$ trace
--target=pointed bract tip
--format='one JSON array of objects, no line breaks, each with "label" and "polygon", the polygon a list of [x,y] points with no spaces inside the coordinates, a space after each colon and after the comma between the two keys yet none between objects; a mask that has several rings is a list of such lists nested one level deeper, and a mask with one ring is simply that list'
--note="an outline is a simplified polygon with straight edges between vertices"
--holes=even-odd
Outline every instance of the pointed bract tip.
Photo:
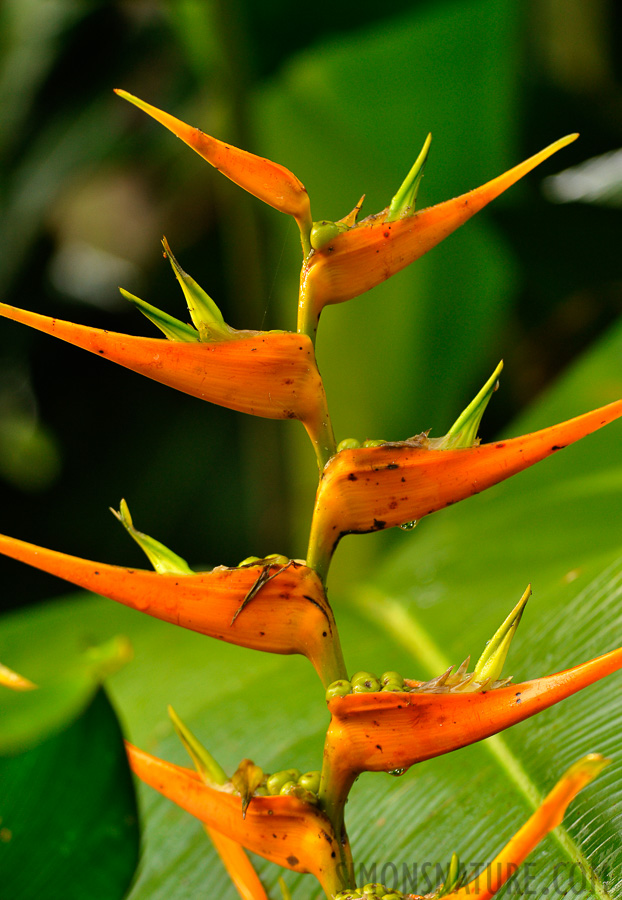
[{"label": "pointed bract tip", "polygon": [[493,394],[498,388],[499,384],[498,380],[504,365],[503,360],[501,360],[490,377],[472,401],[463,411],[444,437],[431,440],[431,448],[436,450],[465,449],[474,446],[478,441],[478,432],[484,413]]},{"label": "pointed bract tip", "polygon": [[226,339],[231,331],[224,321],[221,311],[211,297],[198,284],[195,280],[184,271],[173,254],[166,238],[162,237],[164,252],[183,291],[191,318],[202,340]]},{"label": "pointed bract tip", "polygon": [[429,151],[432,137],[431,133],[429,133],[416,160],[398,191],[392,199],[385,221],[390,222],[396,219],[406,217],[414,214],[417,195],[423,174]]},{"label": "pointed bract tip", "polygon": [[516,632],[526,605],[531,593],[531,585],[528,585],[520,600],[488,643],[474,669],[474,679],[479,682],[499,680],[508,654],[511,642]]},{"label": "pointed bract tip", "polygon": [[198,773],[206,784],[212,784],[223,785],[230,781],[223,769],[180,718],[170,704],[167,709],[175,731],[192,760]]},{"label": "pointed bract tip", "polygon": [[120,505],[120,509],[117,513],[112,507],[110,510],[145,554],[156,572],[160,574],[191,575],[195,574],[186,561],[163,544],[155,539],[139,531],[134,527],[132,518],[126,501],[122,499]]},{"label": "pointed bract tip", "polygon": [[0,663],[0,685],[16,691],[29,691],[37,688],[36,684],[23,676],[5,666]]}]

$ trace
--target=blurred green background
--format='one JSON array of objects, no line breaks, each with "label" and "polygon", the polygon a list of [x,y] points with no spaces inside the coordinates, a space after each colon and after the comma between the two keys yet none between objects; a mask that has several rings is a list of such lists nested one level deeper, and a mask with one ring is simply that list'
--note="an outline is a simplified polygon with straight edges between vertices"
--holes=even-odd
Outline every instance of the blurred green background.
[{"label": "blurred green background", "polygon": [[[317,350],[338,437],[401,439],[429,427],[442,434],[502,356],[507,361],[503,381],[484,422],[483,437],[491,437],[612,322],[622,308],[622,224],[616,200],[553,202],[542,192],[543,178],[621,145],[620,5],[611,2],[479,0],[336,4],[323,0],[303,12],[284,2],[258,2],[6,0],[0,10],[1,77],[0,294],[7,303],[121,332],[156,334],[117,292],[119,285],[183,318],[183,299],[160,252],[159,239],[165,233],[182,265],[211,293],[235,327],[294,327],[299,253],[295,225],[230,184],[167,132],[111,93],[119,85],[209,132],[288,165],[308,187],[314,218],[339,218],[365,193],[367,214],[386,206],[430,130],[434,141],[419,201],[426,206],[472,188],[566,133],[579,130],[582,138],[526,179],[410,270],[354,302],[324,312]],[[0,322],[0,530],[23,539],[118,564],[139,562],[138,552],[106,510],[126,497],[138,526],[169,544],[194,565],[233,564],[250,553],[303,556],[315,481],[312,453],[298,424],[255,421],[189,399],[10,322]],[[0,559],[3,607],[27,603],[58,591],[55,581]],[[336,584],[402,538],[391,534],[346,544],[336,562]]]}]

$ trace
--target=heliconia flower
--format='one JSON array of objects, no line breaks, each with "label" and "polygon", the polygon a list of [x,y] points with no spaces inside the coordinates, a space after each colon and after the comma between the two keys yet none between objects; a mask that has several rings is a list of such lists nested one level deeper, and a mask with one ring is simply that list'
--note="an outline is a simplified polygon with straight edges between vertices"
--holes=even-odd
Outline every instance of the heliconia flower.
[{"label": "heliconia flower", "polygon": [[0,685],[16,691],[29,691],[37,688],[37,685],[28,679],[0,663]]},{"label": "heliconia flower", "polygon": [[484,739],[526,719],[622,668],[622,649],[618,649],[567,670],[526,682],[478,692],[417,692],[418,682],[409,682],[412,691],[397,693],[353,693],[328,701],[331,721],[326,738],[322,779],[319,795],[334,822],[333,812],[338,816],[355,778],[364,771],[390,771],[400,773],[416,763],[447,753]]},{"label": "heliconia flower", "polygon": [[373,532],[406,523],[410,525],[427,515],[480,492],[523,470],[620,417],[622,413],[622,400],[533,433],[510,439],[463,449],[432,450],[427,435],[420,435],[407,441],[340,451],[329,460],[322,472],[316,498],[306,562],[325,580],[333,553],[340,539],[346,534]]},{"label": "heliconia flower", "polygon": [[321,466],[334,450],[335,444],[327,408],[323,384],[317,367],[313,345],[307,336],[286,332],[248,332],[240,339],[209,342],[186,342],[120,334],[56,319],[0,303],[0,315],[56,337],[192,396],[235,410],[265,418],[300,420],[309,434]]},{"label": "heliconia flower", "polygon": [[515,167],[480,187],[458,197],[412,214],[402,211],[394,218],[390,207],[361,221],[352,228],[335,231],[333,238],[307,257],[301,275],[298,331],[311,335],[315,333],[320,313],[325,306],[346,301],[369,290],[418,259],[448,236],[482,208],[548,157],[577,138],[578,134],[571,134],[557,141]]},{"label": "heliconia flower", "polygon": [[249,850],[285,868],[315,875],[328,896],[332,896],[347,885],[352,876],[352,862],[347,841],[338,841],[331,823],[327,816],[316,807],[290,795],[254,797],[243,819],[241,798],[229,790],[205,784],[197,773],[161,760],[128,744],[127,749],[131,767],[139,778],[211,828]]},{"label": "heliconia flower", "polygon": [[[320,580],[312,570],[294,560],[286,565],[252,565],[239,568],[218,567],[211,571],[189,575],[166,574],[113,566],[79,558],[0,535],[0,553],[26,563],[86,589],[163,620],[237,645],[279,654],[303,654],[314,665],[324,685],[344,676],[344,665],[335,620]],[[255,586],[261,577],[263,581],[259,589]]]},{"label": "heliconia flower", "polygon": [[168,129],[219,171],[236,184],[274,208],[295,218],[303,237],[308,238],[311,225],[310,203],[306,189],[297,177],[283,166],[230,145],[204,133],[197,128],[188,125],[171,115],[120,89],[116,89],[116,93],[142,110]]}]

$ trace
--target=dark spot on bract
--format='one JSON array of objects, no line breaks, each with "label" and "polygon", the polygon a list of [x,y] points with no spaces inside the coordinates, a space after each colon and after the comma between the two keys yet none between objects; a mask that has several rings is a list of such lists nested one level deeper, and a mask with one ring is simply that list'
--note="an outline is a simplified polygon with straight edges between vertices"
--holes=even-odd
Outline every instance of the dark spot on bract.
[{"label": "dark spot on bract", "polygon": [[554,452],[565,448],[566,445],[553,445],[551,449],[552,452]]},{"label": "dark spot on bract", "polygon": [[356,475],[352,472],[348,474],[348,480],[353,481],[354,481],[358,480]]},{"label": "dark spot on bract", "polygon": [[505,447],[505,442],[500,442],[495,445],[496,447],[496,449],[500,449],[504,447]]},{"label": "dark spot on bract", "polygon": [[404,484],[406,482],[406,478],[403,476],[402,476],[401,480]]},{"label": "dark spot on bract", "polygon": [[395,509],[398,505],[398,502],[395,500],[389,504],[389,508],[391,509]]},{"label": "dark spot on bract", "polygon": [[294,379],[288,378],[286,379],[284,379],[284,384],[292,384],[294,383]]},{"label": "dark spot on bract", "polygon": [[270,809],[268,811],[268,815],[270,816],[274,815],[274,810]]},{"label": "dark spot on bract", "polygon": [[382,746],[378,744],[376,746],[377,750],[378,748],[382,753]]},{"label": "dark spot on bract", "polygon": [[261,637],[265,636],[265,632],[264,631],[260,631],[259,633]]},{"label": "dark spot on bract", "polygon": [[385,528],[386,526],[386,521],[375,519],[374,518],[373,529],[376,530],[381,530]]},{"label": "dark spot on bract", "polygon": [[291,855],[287,857],[287,861],[292,867],[298,865],[299,861],[297,857],[293,855]]},{"label": "dark spot on bract", "polygon": [[101,348],[98,352],[101,354],[104,354],[104,350],[102,349]]},{"label": "dark spot on bract", "polygon": [[391,470],[392,469],[397,469],[399,468],[399,464],[395,463],[389,463],[386,468]]}]

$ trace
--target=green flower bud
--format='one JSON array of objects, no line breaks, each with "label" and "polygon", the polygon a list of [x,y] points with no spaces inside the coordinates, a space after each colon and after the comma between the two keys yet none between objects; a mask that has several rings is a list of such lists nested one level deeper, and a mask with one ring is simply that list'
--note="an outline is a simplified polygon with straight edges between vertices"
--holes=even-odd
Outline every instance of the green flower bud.
[{"label": "green flower bud", "polygon": [[380,683],[376,676],[371,673],[362,671],[354,674],[351,679],[352,689],[354,693],[361,693],[378,692],[381,688]]},{"label": "green flower bud", "polygon": [[403,682],[403,678],[401,681],[396,681],[392,680],[388,682],[381,687],[382,691],[391,692],[402,692],[405,690]]},{"label": "green flower bud", "polygon": [[290,779],[285,782],[281,787],[279,794],[282,795],[286,795],[295,793],[297,786],[298,786],[296,782]]},{"label": "green flower bud", "polygon": [[249,556],[243,560],[238,564],[238,568],[245,566],[253,565],[261,562],[261,558],[254,556]]},{"label": "green flower bud", "polygon": [[318,793],[320,782],[320,771],[311,771],[301,775],[298,780],[298,784],[305,789],[316,794]]},{"label": "green flower bud", "polygon": [[323,220],[313,223],[310,234],[310,244],[314,250],[321,250],[333,240],[338,234],[347,229],[347,226],[342,226],[328,220]]},{"label": "green flower bud", "polygon": [[290,770],[281,770],[269,776],[266,783],[267,790],[270,795],[274,796],[279,794],[283,785],[287,782],[292,780]]},{"label": "green flower bud", "polygon": [[361,892],[365,895],[370,895],[377,894],[381,897],[386,891],[386,887],[379,883],[369,883],[364,885]]},{"label": "green flower bud", "polygon": [[386,682],[393,681],[403,683],[403,678],[398,672],[394,671],[387,671],[382,674],[380,680],[382,685],[388,684]]},{"label": "green flower bud", "polygon": [[402,892],[397,891],[393,891],[382,896],[382,900],[403,900],[404,896]]},{"label": "green flower bud", "polygon": [[376,447],[388,443],[384,440],[380,439],[373,440],[365,440],[362,445],[364,447]]},{"label": "green flower bud", "polygon": [[271,564],[282,565],[287,565],[290,561],[286,556],[279,554],[271,554],[264,557],[265,561]]},{"label": "green flower bud", "polygon": [[361,445],[357,439],[353,438],[346,438],[340,442],[337,446],[337,453],[343,450],[352,449],[358,449]]},{"label": "green flower bud", "polygon": [[352,693],[352,686],[350,682],[343,679],[341,679],[330,684],[326,691],[326,700],[329,701],[335,697],[343,697]]}]

